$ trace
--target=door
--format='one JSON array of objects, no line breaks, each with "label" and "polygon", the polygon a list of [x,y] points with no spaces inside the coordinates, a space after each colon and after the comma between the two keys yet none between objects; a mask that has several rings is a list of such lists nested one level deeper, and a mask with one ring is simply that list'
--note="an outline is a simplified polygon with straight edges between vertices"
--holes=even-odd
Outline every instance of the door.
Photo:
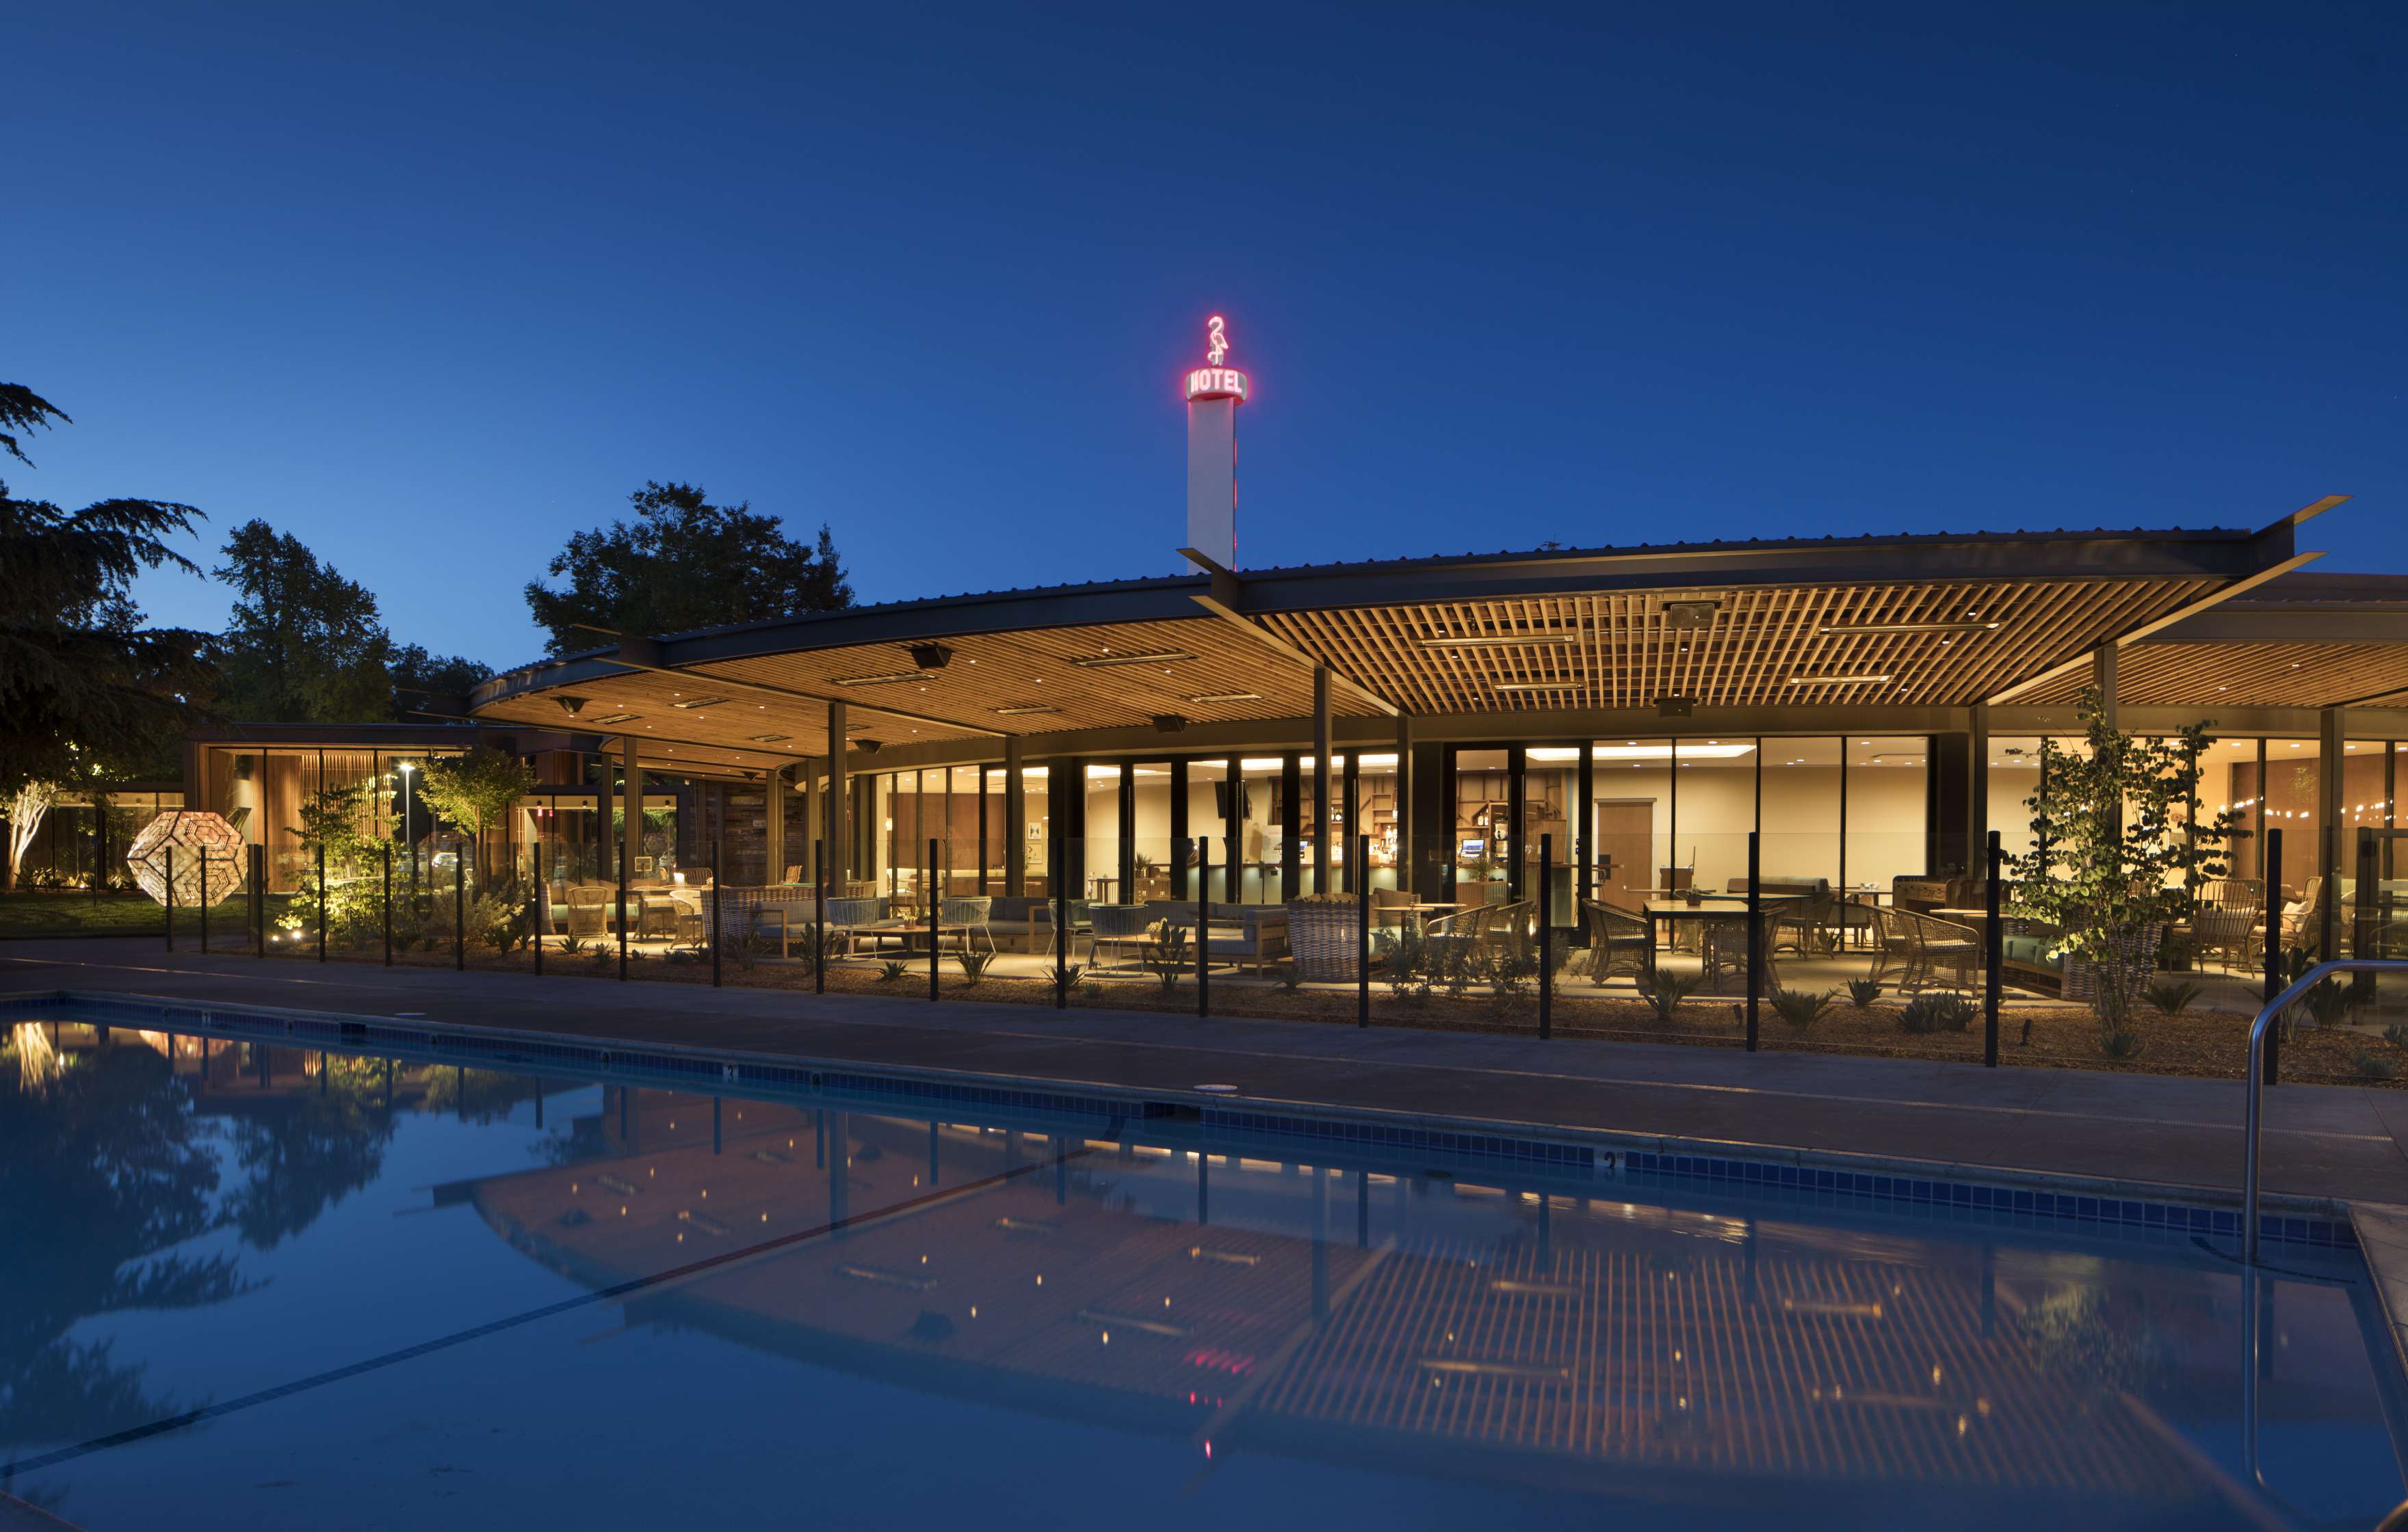
[{"label": "door", "polygon": [[1655,856],[1653,847],[1654,800],[1650,799],[1598,800],[1594,807],[1596,858],[1593,884],[1603,900],[1627,909],[1636,909],[1654,886]]}]

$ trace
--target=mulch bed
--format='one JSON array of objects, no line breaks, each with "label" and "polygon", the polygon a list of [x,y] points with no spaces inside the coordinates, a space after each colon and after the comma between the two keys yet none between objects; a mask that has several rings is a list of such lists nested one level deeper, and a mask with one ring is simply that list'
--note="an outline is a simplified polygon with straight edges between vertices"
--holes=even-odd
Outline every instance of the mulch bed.
[{"label": "mulch bed", "polygon": [[[2096,1018],[2082,1006],[2009,1007],[2000,1017],[2000,1065],[2240,1081],[2245,1067],[2247,1013],[2193,1009],[2170,1018],[2143,1009],[2136,1023],[2143,1043],[2137,1058],[2112,1061],[2101,1052]],[[1760,1050],[1978,1063],[1984,1047],[1981,1022],[1961,1033],[1907,1034],[1898,1026],[1901,1005],[1886,999],[1861,1009],[1842,1000],[1809,1028],[1793,1027],[1766,1004],[1759,1005]],[[1743,1044],[1742,1005],[1726,996],[1691,996],[1668,1025],[1636,997],[1598,997],[1571,983],[1555,992],[1551,1029],[1570,1038],[1736,1048]],[[2309,1082],[2408,1088],[2408,1052],[2369,1033],[2300,1024],[2283,1047],[2283,1079]],[[1477,989],[1463,998],[1398,996],[1375,981],[1370,1017],[1376,1025],[1509,1036],[1537,1035],[1535,995],[1500,1002]],[[1211,995],[1213,1015],[1354,1025],[1358,1015],[1355,993],[1232,982],[1216,974]],[[1197,1000],[1192,981],[1166,994],[1155,980],[1117,978],[1084,981],[1070,995],[1071,1006],[1194,1015]],[[1049,980],[989,976],[973,985],[950,965],[939,975],[941,999],[1052,1006],[1055,989]],[[924,954],[896,980],[866,964],[832,964],[825,978],[827,993],[924,998],[927,981]],[[731,958],[722,969],[728,987],[810,991],[813,976],[798,964],[756,964],[748,969]],[[648,956],[629,962],[630,981],[709,984],[709,960]],[[615,978],[618,950],[612,946],[575,955],[547,951],[545,973]],[[533,971],[531,955],[472,948],[466,966],[475,971]],[[395,966],[450,968],[453,957],[448,948],[395,953]],[[331,954],[332,961],[380,964],[380,948]],[[270,951],[289,961],[314,959],[314,949]]]}]

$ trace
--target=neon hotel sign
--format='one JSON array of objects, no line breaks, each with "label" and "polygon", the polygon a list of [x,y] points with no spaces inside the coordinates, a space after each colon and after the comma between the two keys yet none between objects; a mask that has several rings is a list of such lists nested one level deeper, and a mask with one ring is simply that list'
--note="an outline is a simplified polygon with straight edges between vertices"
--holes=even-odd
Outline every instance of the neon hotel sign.
[{"label": "neon hotel sign", "polygon": [[1185,397],[1190,401],[1227,398],[1241,402],[1249,395],[1250,380],[1242,371],[1222,365],[1228,350],[1225,320],[1216,314],[1208,320],[1207,366],[1187,371],[1183,379]]}]

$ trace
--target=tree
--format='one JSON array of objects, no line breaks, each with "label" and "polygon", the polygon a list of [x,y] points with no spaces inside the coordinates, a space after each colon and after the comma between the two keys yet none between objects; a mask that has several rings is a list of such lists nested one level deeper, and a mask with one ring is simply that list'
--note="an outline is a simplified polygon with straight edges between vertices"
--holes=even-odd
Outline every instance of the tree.
[{"label": "tree", "polygon": [[2226,875],[2224,853],[2235,823],[2229,809],[2203,819],[2200,789],[2209,737],[2206,725],[2192,725],[2167,738],[2137,737],[2106,721],[2099,692],[2086,689],[2078,703],[2086,749],[2076,752],[2043,738],[2039,794],[2026,802],[2033,813],[2034,847],[2014,862],[2014,913],[2043,920],[2062,932],[2063,950],[2093,965],[2096,1009],[2110,1052],[2134,1043],[2129,1023],[2133,999],[2154,966],[2156,954],[2139,938],[2152,923],[2163,927],[2186,917],[2200,882]]},{"label": "tree", "polygon": [[[147,628],[131,596],[132,581],[144,569],[172,566],[198,575],[198,568],[169,546],[168,537],[191,531],[200,513],[190,506],[147,499],[108,499],[71,512],[47,501],[17,498],[0,482],[0,794],[11,794],[29,781],[81,781],[165,769],[194,712],[214,687],[205,636],[183,629]],[[0,428],[44,427],[65,415],[22,385],[0,385]],[[0,449],[23,459],[16,434],[0,429]]]},{"label": "tree", "polygon": [[823,523],[814,547],[785,537],[781,518],[751,511],[748,502],[726,508],[709,503],[697,485],[648,483],[629,497],[638,518],[572,535],[565,550],[549,563],[549,573],[567,580],[566,591],[529,581],[524,592],[536,622],[551,631],[550,652],[560,654],[593,647],[612,633],[645,635],[680,632],[850,608],[854,598],[828,528]]},{"label": "tree", "polygon": [[518,758],[488,746],[480,746],[461,755],[430,758],[425,764],[419,796],[450,823],[467,830],[482,850],[488,831],[535,785],[533,771]]},{"label": "tree", "polygon": [[383,721],[392,713],[392,683],[386,667],[392,646],[371,593],[317,558],[299,539],[255,518],[236,528],[222,550],[227,562],[213,572],[239,593],[221,648],[227,709],[246,721],[346,723]]},{"label": "tree", "polygon": [[21,783],[7,801],[7,813],[8,823],[7,870],[11,881],[19,874],[23,855],[30,848],[43,820],[55,805],[59,786],[52,780],[36,780]]},{"label": "tree", "polygon": [[461,696],[490,677],[491,668],[463,656],[433,656],[423,646],[413,643],[393,648],[388,666],[392,694],[391,707],[394,719],[407,721],[425,707],[428,699]]}]

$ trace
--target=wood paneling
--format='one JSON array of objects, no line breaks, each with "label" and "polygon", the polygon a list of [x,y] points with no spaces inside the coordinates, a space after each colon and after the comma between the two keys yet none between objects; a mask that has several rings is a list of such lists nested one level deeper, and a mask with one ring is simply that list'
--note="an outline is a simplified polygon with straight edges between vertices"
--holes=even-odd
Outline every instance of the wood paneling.
[{"label": "wood paneling", "polygon": [[[2229,707],[2318,708],[2349,703],[2370,704],[2408,690],[2408,640],[2399,644],[2285,642],[2143,643],[2126,647],[2119,660],[2119,701],[2126,706],[2220,705]],[[2071,703],[2089,677],[2085,673],[2059,679],[2016,697],[2017,705],[2063,705]]]},{"label": "wood paneling", "polygon": [[[2212,591],[2215,580],[2093,580],[1767,587],[1582,594],[1326,610],[1273,617],[1273,630],[1412,712],[1423,714],[1644,708],[1662,695],[1686,695],[1707,708],[1801,705],[1962,705]],[[1572,643],[1477,648],[1425,648],[1424,637],[1572,632]],[[1825,634],[1824,627],[1965,622],[1999,622],[1989,631]],[[1669,602],[1718,601],[1713,622],[1700,629],[1673,628],[1666,618]],[[1887,683],[1801,685],[1792,677],[1888,674]],[[1560,684],[1561,691],[1499,691],[1499,683]]]}]

